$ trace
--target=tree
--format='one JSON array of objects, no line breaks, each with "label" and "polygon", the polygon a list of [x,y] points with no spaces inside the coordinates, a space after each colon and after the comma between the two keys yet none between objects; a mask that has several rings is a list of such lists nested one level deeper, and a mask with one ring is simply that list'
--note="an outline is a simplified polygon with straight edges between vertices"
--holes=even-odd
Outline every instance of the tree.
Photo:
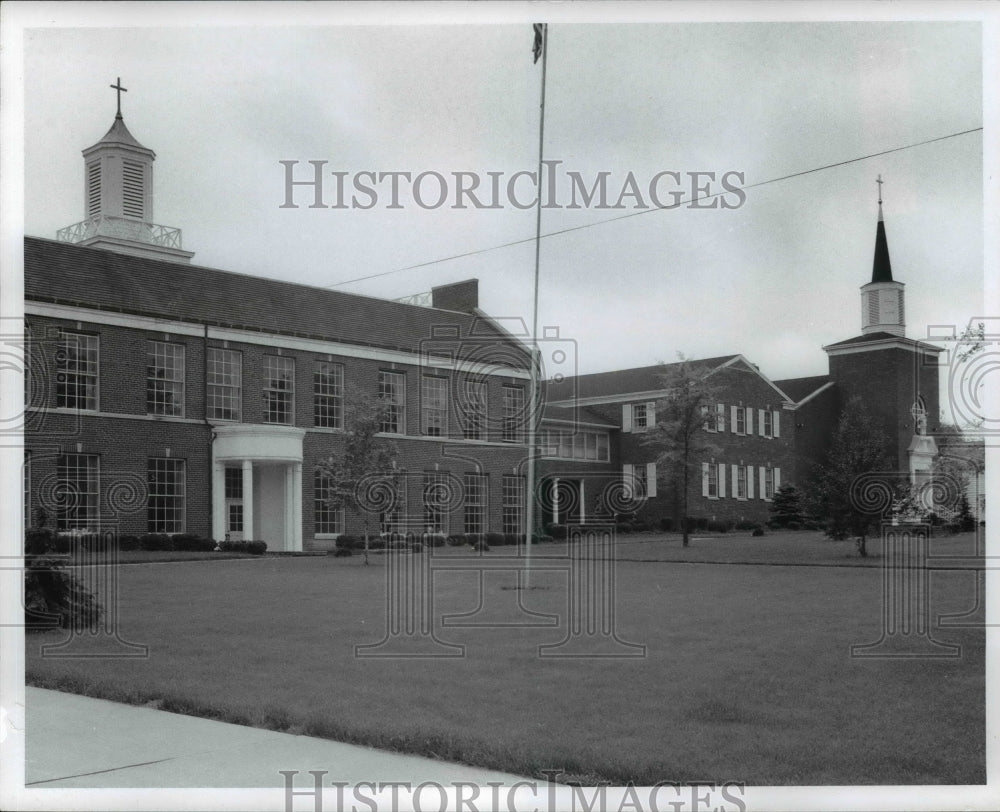
[{"label": "tree", "polygon": [[388,410],[388,404],[357,391],[351,391],[344,401],[344,449],[339,457],[334,456],[318,464],[317,469],[327,480],[329,497],[327,502],[331,507],[355,514],[364,521],[364,563],[369,564],[369,517],[380,507],[385,513],[392,510],[398,497],[398,473],[395,466],[398,453],[395,444],[378,437]]},{"label": "tree", "polygon": [[864,476],[886,470],[888,436],[878,420],[868,412],[859,397],[851,399],[842,413],[834,434],[826,462],[814,479],[810,494],[810,513],[826,521],[828,536],[839,539],[856,536],[859,555],[867,557],[866,541],[873,524],[880,522],[882,512],[876,508],[888,509],[895,497],[895,486],[893,482]]},{"label": "tree", "polygon": [[680,494],[680,522],[683,546],[689,546],[688,506],[689,502],[689,485],[695,473],[693,469],[705,456],[719,448],[709,440],[711,433],[706,430],[706,424],[714,428],[716,419],[715,408],[718,386],[709,379],[712,370],[696,364],[679,353],[679,362],[669,365],[663,364],[659,376],[662,387],[670,394],[655,403],[655,420],[642,442],[656,450],[657,478]]},{"label": "tree", "polygon": [[985,443],[982,436],[966,436],[958,427],[950,425],[941,425],[935,433],[938,454],[934,461],[934,478],[942,487],[937,488],[937,492],[944,495],[945,508],[962,512],[959,522],[968,529],[970,524],[974,527],[974,520],[970,510],[967,496],[971,485],[980,486],[980,477],[985,469]]},{"label": "tree", "polygon": [[783,485],[775,491],[771,508],[771,518],[768,522],[769,526],[776,529],[782,528],[795,529],[801,529],[804,519],[801,503],[801,493],[792,485]]}]

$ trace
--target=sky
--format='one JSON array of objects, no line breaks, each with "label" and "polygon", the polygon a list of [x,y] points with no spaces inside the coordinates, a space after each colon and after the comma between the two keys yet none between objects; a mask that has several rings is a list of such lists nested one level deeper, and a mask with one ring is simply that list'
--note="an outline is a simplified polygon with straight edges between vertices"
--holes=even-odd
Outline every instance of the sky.
[{"label": "sky", "polygon": [[[633,22],[634,18],[581,23],[558,5],[550,8],[543,157],[560,162],[557,189],[566,194],[569,171],[590,182],[606,171],[612,204],[630,172],[644,189],[658,172],[673,171],[691,200],[691,173],[725,174],[742,173],[744,187],[842,162],[850,163],[751,188],[735,208],[631,208],[545,208],[541,222],[540,240],[538,328],[554,327],[584,373],[741,352],[773,379],[826,373],[824,345],[860,334],[860,286],[870,280],[877,214],[877,176],[882,176],[885,219],[894,277],[906,283],[908,336],[925,338],[928,325],[959,325],[983,314],[983,132],[977,131],[877,157],[853,159],[983,127],[981,25],[977,22]],[[83,161],[80,151],[102,138],[115,117],[115,79],[121,76],[123,119],[135,138],[156,152],[154,221],[179,228],[196,264],[393,299],[470,277],[479,278],[480,306],[491,315],[532,320],[536,216],[535,208],[455,209],[447,205],[425,210],[407,193],[392,210],[386,183],[374,208],[312,208],[309,189],[294,189],[295,208],[285,208],[285,161],[295,161],[296,180],[311,177],[310,161],[325,161],[324,202],[334,203],[334,172],[373,172],[503,173],[502,178],[537,168],[542,64],[532,61],[532,8],[488,21],[484,14],[450,24],[365,25],[332,7],[306,27],[294,7],[280,18],[215,15],[212,25],[187,26],[141,10],[25,31],[25,232],[42,238],[83,219]]]}]

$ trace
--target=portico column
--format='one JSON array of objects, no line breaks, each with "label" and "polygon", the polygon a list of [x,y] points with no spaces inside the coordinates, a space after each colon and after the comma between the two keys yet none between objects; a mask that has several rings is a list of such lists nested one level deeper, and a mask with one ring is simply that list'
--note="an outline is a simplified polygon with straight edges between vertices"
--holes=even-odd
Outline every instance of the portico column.
[{"label": "portico column", "polygon": [[255,534],[254,519],[253,465],[251,460],[244,460],[242,466],[243,502],[243,538],[247,541],[254,540]]},{"label": "portico column", "polygon": [[212,539],[216,541],[225,540],[225,464],[217,461],[213,465],[212,474],[212,503],[211,507],[212,525]]},{"label": "portico column", "polygon": [[585,479],[581,478],[579,482],[580,518],[580,524],[586,524],[585,502],[586,504],[585,495]]},{"label": "portico column", "polygon": [[293,493],[291,505],[291,511],[293,519],[292,549],[296,551],[302,551],[303,547],[302,524],[302,502],[303,498],[302,487],[302,475],[303,465],[300,461],[293,464]]},{"label": "portico column", "polygon": [[552,494],[553,524],[559,524],[559,477],[554,477],[553,480]]},{"label": "portico column", "polygon": [[295,550],[294,535],[294,463],[286,463],[284,467],[284,537],[282,545],[283,550]]}]

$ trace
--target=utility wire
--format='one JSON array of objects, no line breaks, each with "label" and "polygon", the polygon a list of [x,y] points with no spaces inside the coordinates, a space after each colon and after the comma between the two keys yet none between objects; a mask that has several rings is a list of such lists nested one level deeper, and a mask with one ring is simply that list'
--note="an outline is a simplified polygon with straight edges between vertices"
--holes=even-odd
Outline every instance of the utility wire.
[{"label": "utility wire", "polygon": [[[982,127],[970,129],[900,147],[890,149],[754,183],[740,187],[742,189],[751,189],[874,158],[981,131]],[[405,267],[330,284],[323,287],[331,288],[417,269],[518,245],[534,242],[538,237],[532,236],[494,246],[474,250]],[[669,208],[664,206],[655,206],[649,208],[590,223],[558,230],[541,235],[541,239],[557,236],[662,210]],[[678,203],[669,207],[670,209],[719,196],[731,192],[718,192]]]}]

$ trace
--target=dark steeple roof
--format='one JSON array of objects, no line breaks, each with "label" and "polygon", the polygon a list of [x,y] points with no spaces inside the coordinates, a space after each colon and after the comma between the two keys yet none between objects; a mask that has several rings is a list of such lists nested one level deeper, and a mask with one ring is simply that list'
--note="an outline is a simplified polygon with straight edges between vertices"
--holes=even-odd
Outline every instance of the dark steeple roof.
[{"label": "dark steeple roof", "polygon": [[881,201],[880,201],[873,266],[872,283],[893,281],[890,260],[882,211]]}]

